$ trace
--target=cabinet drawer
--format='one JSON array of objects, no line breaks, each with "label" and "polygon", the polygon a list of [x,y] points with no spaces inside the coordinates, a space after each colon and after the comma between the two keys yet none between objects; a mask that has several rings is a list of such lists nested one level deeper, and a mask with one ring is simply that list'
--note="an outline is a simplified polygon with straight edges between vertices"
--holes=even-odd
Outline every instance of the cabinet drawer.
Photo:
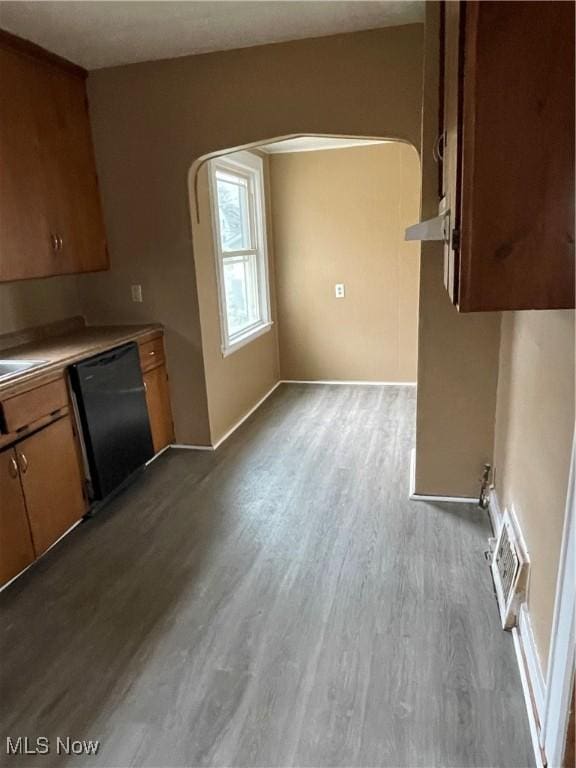
[{"label": "cabinet drawer", "polygon": [[68,394],[65,379],[59,379],[3,401],[1,405],[7,432],[14,432],[37,420],[54,412],[68,405]]},{"label": "cabinet drawer", "polygon": [[165,360],[162,336],[152,340],[139,345],[140,364],[143,372],[163,363]]}]

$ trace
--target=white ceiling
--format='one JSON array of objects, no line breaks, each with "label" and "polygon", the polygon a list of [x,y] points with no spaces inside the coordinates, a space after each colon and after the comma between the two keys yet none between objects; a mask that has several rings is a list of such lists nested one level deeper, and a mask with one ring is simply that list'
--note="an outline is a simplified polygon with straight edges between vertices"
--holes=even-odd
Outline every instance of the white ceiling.
[{"label": "white ceiling", "polygon": [[422,22],[424,2],[409,0],[352,0],[261,0],[257,1],[233,0],[132,1],[80,0],[19,0],[15,1],[0,1],[0,27],[40,45],[88,69],[216,51],[388,26]]},{"label": "white ceiling", "polygon": [[355,139],[306,136],[282,140],[259,146],[258,149],[270,154],[276,154],[348,148],[354,147],[388,143],[383,140]]}]

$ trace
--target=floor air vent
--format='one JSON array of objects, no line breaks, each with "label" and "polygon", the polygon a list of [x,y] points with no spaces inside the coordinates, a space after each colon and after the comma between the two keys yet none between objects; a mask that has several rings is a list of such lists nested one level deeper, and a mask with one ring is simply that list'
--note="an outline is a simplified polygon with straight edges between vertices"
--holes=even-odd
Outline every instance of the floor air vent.
[{"label": "floor air vent", "polygon": [[508,511],[504,512],[503,520],[492,557],[491,568],[494,581],[498,605],[503,628],[508,630],[517,624],[517,618],[520,604],[525,600],[529,561],[516,533],[513,523]]}]

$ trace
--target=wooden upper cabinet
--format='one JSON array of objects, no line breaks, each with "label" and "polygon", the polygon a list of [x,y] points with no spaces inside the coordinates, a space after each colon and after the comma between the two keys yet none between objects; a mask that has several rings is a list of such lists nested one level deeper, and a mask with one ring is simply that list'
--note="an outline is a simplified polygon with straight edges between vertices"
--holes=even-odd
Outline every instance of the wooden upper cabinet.
[{"label": "wooden upper cabinet", "polygon": [[48,205],[51,227],[61,238],[58,249],[59,271],[64,273],[102,270],[109,266],[88,115],[84,80],[52,67],[44,73],[43,82],[43,166],[49,190]]},{"label": "wooden upper cabinet", "polygon": [[0,183],[0,280],[5,281],[106,269],[109,265],[90,128],[85,87],[85,74],[79,68],[62,64],[35,46],[19,42],[10,35],[0,33],[0,107],[3,115],[0,124],[0,160],[2,169]]},{"label": "wooden upper cabinet", "polygon": [[475,311],[574,308],[575,304],[574,239],[574,4],[565,2],[484,2],[444,3],[443,71],[444,127],[443,174],[444,206],[450,210],[450,237],[445,249],[445,284],[459,311]]},{"label": "wooden upper cabinet", "polygon": [[0,281],[52,274],[56,267],[55,253],[52,246],[49,220],[46,212],[48,193],[45,176],[42,172],[41,131],[35,94],[40,66],[35,60],[0,47]]}]

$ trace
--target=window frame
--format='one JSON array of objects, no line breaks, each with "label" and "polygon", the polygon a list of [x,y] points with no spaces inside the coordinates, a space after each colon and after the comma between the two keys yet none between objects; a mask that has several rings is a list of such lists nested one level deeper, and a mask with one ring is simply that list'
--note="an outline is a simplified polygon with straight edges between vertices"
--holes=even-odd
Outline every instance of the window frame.
[{"label": "window frame", "polygon": [[[239,151],[231,155],[214,158],[209,161],[209,190],[218,296],[222,356],[226,357],[270,330],[273,324],[271,313],[266,218],[266,206],[263,161],[261,157],[246,151]],[[227,259],[233,259],[241,256],[250,256],[255,258],[259,319],[251,325],[234,334],[230,334],[226,298],[224,271],[224,264]],[[248,202],[248,216],[252,248],[232,251],[223,251],[221,233],[217,186],[217,175],[219,171],[224,174],[239,177],[247,182]]]}]

